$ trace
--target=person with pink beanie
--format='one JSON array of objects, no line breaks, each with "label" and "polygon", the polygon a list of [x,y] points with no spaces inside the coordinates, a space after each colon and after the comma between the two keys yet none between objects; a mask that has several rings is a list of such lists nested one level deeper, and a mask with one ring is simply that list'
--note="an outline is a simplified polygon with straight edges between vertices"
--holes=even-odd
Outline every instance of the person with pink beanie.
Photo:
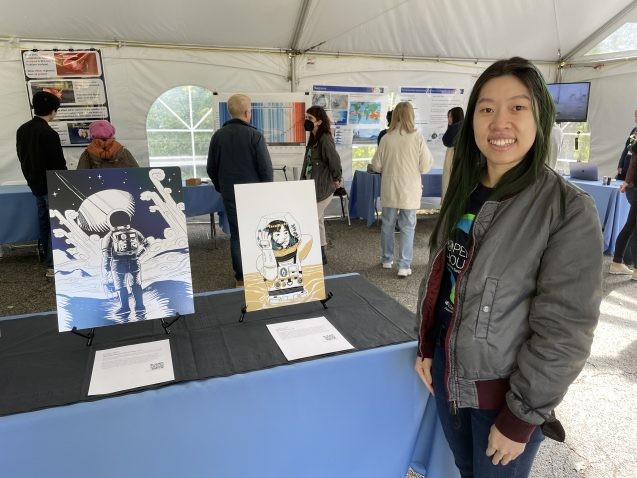
[{"label": "person with pink beanie", "polygon": [[99,120],[90,124],[89,131],[91,142],[80,157],[77,168],[78,169],[119,168],[126,168],[139,167],[138,163],[130,152],[121,144],[115,140],[115,128],[108,120]]}]

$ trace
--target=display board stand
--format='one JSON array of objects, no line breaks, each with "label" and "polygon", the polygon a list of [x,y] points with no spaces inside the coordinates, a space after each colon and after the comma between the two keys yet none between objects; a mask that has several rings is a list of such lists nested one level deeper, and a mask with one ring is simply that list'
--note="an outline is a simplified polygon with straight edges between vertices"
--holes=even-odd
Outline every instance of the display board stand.
[{"label": "display board stand", "polygon": [[83,333],[77,330],[77,327],[74,326],[71,331],[74,334],[87,339],[86,346],[90,347],[92,344],[93,339],[95,335],[95,328],[91,328],[88,333]]}]

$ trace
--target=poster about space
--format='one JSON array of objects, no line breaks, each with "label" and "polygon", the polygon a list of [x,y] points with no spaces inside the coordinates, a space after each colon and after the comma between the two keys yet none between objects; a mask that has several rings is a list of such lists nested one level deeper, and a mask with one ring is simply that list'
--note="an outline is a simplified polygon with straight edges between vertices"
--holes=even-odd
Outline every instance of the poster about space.
[{"label": "poster about space", "polygon": [[69,171],[48,171],[47,176],[59,331],[83,329],[171,317],[194,313],[192,284],[180,169],[176,167],[159,168],[100,169]]},{"label": "poster about space", "polygon": [[325,290],[314,183],[314,180],[267,183],[243,184],[235,186],[235,191],[245,292],[246,310],[252,311],[325,299]]}]

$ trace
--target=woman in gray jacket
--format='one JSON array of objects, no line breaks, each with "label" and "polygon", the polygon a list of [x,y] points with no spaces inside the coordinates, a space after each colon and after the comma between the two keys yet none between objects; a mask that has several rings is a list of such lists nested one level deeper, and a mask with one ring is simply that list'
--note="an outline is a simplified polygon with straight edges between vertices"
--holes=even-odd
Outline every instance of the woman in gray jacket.
[{"label": "woman in gray jacket", "polygon": [[306,112],[304,126],[305,130],[310,132],[302,168],[301,179],[314,179],[315,185],[321,246],[323,264],[327,264],[327,258],[325,250],[327,244],[324,223],[325,210],[331,201],[333,193],[341,184],[342,174],[341,161],[335,147],[335,143],[332,136],[330,120],[323,108],[319,106],[312,106]]},{"label": "woman in gray jacket", "polygon": [[436,400],[439,417],[462,477],[527,477],[544,433],[563,439],[563,431],[552,414],[587,360],[599,314],[603,241],[595,205],[591,197],[545,166],[555,108],[542,76],[530,62],[518,57],[495,62],[478,78],[469,99],[466,118],[455,148],[451,180],[455,187],[444,197],[438,223],[432,233],[429,266],[421,287],[418,314],[421,322],[416,370]]}]

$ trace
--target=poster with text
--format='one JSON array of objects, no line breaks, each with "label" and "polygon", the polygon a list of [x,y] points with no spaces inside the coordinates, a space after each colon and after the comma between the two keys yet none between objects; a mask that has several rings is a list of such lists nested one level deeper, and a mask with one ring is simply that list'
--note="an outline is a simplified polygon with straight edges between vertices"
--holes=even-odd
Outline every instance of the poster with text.
[{"label": "poster with text", "polygon": [[436,88],[414,87],[401,87],[398,102],[407,101],[411,102],[414,109],[416,125],[427,142],[428,147],[436,161],[436,166],[442,167],[446,149],[442,142],[442,138],[448,126],[447,114],[450,109],[457,106],[464,107],[465,101],[465,88]]},{"label": "poster with text", "polygon": [[84,329],[194,313],[192,284],[180,169],[176,167],[157,168],[103,169],[47,172],[59,331]]},{"label": "poster with text", "polygon": [[289,182],[245,184],[235,186],[235,192],[240,239],[246,307],[246,311],[250,311],[325,299],[325,291],[314,181],[291,181]]},{"label": "poster with text", "polygon": [[21,53],[29,101],[32,106],[33,94],[43,91],[56,95],[60,100],[60,107],[55,118],[49,125],[59,134],[62,146],[85,146],[91,142],[88,136],[88,125],[95,120],[110,118],[100,50],[26,50]]},{"label": "poster with text", "polygon": [[[302,93],[279,93],[275,94],[247,94],[251,99],[251,124],[263,134],[268,145],[289,146],[295,146],[304,145],[306,141],[306,133],[303,126],[308,96]],[[214,98],[214,109],[217,113],[215,119],[215,129],[219,128],[232,118],[228,110],[227,103],[230,94],[217,94]]]}]

